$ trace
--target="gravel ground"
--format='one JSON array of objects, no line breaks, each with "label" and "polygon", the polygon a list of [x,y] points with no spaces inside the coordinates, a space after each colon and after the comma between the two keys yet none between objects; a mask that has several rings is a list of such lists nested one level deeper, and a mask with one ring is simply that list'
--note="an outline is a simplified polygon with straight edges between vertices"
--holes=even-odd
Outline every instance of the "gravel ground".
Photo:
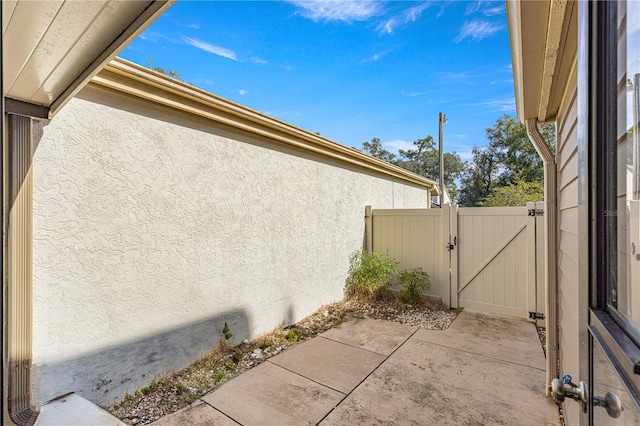
[{"label": "gravel ground", "polygon": [[142,425],[147,424],[188,405],[225,382],[284,350],[353,318],[367,317],[392,321],[413,326],[418,326],[431,330],[447,329],[460,311],[446,309],[442,304],[426,303],[416,305],[402,304],[392,300],[369,303],[354,301],[341,302],[321,307],[318,311],[294,325],[284,328],[279,328],[251,342],[245,341],[232,347],[223,339],[212,352],[192,365],[180,371],[152,381],[150,385],[137,390],[132,396],[128,394],[123,400],[109,407],[108,411],[129,425]]}]

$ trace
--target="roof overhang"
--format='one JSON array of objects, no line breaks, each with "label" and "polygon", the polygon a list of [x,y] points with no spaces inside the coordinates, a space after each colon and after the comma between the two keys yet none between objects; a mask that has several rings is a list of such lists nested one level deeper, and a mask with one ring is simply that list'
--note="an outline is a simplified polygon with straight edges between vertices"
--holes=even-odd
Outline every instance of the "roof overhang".
[{"label": "roof overhang", "polygon": [[554,120],[564,93],[565,84],[575,63],[577,48],[577,1],[557,0],[533,0],[529,1],[507,0],[507,13],[511,47],[517,114],[522,122],[535,117],[540,122]]},{"label": "roof overhang", "polygon": [[115,58],[99,73],[92,80],[91,85],[166,107],[245,132],[267,138],[275,143],[284,145],[370,172],[398,181],[426,189],[430,195],[439,195],[438,184],[434,181],[368,155],[356,149],[345,146],[322,136],[308,131],[180,81],[120,58]]},{"label": "roof overhang", "polygon": [[40,117],[51,117],[132,40],[173,4],[174,0],[94,0],[90,1],[56,0],[37,1],[27,0],[2,0],[3,72],[4,96],[13,100],[7,107],[13,107],[26,114],[38,113]]}]

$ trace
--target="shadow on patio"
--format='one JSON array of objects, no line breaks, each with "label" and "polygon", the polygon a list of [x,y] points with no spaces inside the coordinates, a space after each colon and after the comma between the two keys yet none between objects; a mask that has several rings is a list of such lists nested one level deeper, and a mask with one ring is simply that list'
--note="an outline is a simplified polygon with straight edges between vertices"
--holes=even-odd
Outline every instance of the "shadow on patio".
[{"label": "shadow on patio", "polygon": [[348,322],[273,358],[227,383],[190,406],[158,421],[154,425],[191,424],[244,424],[490,424],[559,425],[558,407],[545,397],[545,360],[534,325],[524,321],[462,311],[449,329],[442,331],[431,331],[380,320],[362,319]]}]

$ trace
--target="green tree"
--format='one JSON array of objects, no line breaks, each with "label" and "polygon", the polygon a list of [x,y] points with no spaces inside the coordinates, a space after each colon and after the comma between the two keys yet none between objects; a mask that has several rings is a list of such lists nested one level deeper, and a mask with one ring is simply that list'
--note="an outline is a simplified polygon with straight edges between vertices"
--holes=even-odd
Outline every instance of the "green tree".
[{"label": "green tree", "polygon": [[[543,171],[543,163],[529,139],[524,125],[514,118],[506,114],[496,120],[495,125],[485,130],[489,144],[483,148],[473,147],[473,160],[472,165],[463,172],[461,180],[461,189],[457,199],[458,203],[465,206],[496,205],[500,202],[507,203],[509,191],[514,192],[530,190],[533,186],[522,183],[538,183],[537,187],[542,188],[544,176]],[[550,143],[553,151],[555,151],[555,127],[553,123],[547,123],[539,127],[544,139]],[[513,186],[503,194],[498,189]],[[492,194],[497,194],[490,200],[484,201]],[[534,197],[534,202],[543,199]]]},{"label": "green tree", "polygon": [[524,206],[528,202],[544,200],[544,189],[543,184],[537,181],[531,182],[519,181],[508,185],[493,188],[490,193],[480,205],[484,207],[499,206]]},{"label": "green tree", "polygon": [[[435,142],[429,134],[426,138],[419,139],[413,142],[415,149],[403,150],[399,150],[400,158],[393,163],[415,173],[433,180],[439,181],[439,151],[435,146]],[[457,192],[457,186],[456,181],[461,175],[465,169],[465,164],[457,153],[453,152],[445,152],[443,157],[444,169],[444,183],[452,198],[456,196]]]},{"label": "green tree", "polygon": [[379,138],[374,137],[370,142],[366,141],[362,144],[362,148],[361,150],[369,155],[390,163],[394,161],[396,157],[396,155],[386,150],[382,145]]},{"label": "green tree", "polygon": [[[528,137],[525,126],[517,119],[505,114],[491,127],[486,129],[486,133],[489,144],[497,150],[500,162],[503,167],[499,177],[503,186],[519,181],[530,182],[543,182],[543,162]],[[555,152],[555,125],[551,123],[546,123],[539,127],[543,138],[549,143]]]},{"label": "green tree", "polygon": [[499,160],[499,154],[495,147],[489,146],[483,148],[473,147],[472,151],[473,155],[473,161],[467,167],[462,174],[461,183],[461,189],[457,197],[457,201],[460,205],[471,207],[480,205],[495,187],[500,165]]}]

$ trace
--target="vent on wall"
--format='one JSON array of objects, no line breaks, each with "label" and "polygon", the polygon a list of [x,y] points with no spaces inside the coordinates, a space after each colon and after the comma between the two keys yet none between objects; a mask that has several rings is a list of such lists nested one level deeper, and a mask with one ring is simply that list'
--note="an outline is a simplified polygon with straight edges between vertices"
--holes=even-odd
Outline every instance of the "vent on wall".
[{"label": "vent on wall", "polygon": [[8,228],[8,260],[7,321],[8,391],[8,407],[12,420],[19,425],[31,425],[35,423],[39,409],[31,406],[32,321],[32,172],[31,168],[32,150],[31,118],[23,116],[8,114],[8,205],[9,209]]}]

